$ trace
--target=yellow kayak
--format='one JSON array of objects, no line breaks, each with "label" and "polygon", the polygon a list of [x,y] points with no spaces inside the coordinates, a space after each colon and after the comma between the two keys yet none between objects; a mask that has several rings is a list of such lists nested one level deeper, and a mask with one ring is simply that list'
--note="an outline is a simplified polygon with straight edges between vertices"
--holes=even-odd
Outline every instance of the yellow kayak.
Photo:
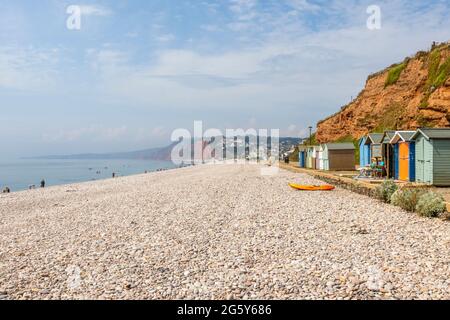
[{"label": "yellow kayak", "polygon": [[292,183],[290,183],[289,186],[293,188],[293,189],[305,191],[331,191],[335,189],[335,187],[330,185],[319,186],[315,186],[309,185],[310,186],[304,185],[300,185]]}]

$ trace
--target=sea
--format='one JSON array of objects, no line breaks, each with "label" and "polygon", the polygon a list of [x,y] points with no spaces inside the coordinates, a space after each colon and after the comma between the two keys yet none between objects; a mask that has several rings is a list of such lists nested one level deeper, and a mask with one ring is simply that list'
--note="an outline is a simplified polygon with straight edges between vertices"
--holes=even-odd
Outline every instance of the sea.
[{"label": "sea", "polygon": [[27,190],[31,186],[40,187],[40,181],[45,180],[47,186],[53,186],[108,179],[112,178],[114,172],[117,177],[123,176],[127,176],[156,171],[162,169],[172,169],[176,167],[172,162],[166,161],[140,160],[39,160],[17,159],[19,160],[0,160],[0,193],[6,186],[13,192]]}]

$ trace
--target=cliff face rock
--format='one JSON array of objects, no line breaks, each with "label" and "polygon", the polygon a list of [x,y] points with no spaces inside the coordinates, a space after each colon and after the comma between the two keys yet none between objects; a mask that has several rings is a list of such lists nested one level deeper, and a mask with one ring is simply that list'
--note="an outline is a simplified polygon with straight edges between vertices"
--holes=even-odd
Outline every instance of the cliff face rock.
[{"label": "cliff face rock", "polygon": [[436,45],[428,52],[419,52],[414,57],[405,59],[403,63],[392,66],[376,74],[369,76],[364,89],[354,101],[341,109],[338,113],[318,123],[316,138],[321,143],[337,141],[344,138],[358,139],[369,132],[389,130],[400,130],[415,129],[419,127],[450,127],[450,43]]}]

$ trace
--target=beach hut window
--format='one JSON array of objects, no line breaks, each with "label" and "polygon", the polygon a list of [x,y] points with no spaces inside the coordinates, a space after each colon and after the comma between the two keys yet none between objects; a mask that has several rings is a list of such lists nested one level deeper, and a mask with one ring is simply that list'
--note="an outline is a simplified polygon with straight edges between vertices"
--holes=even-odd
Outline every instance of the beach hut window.
[{"label": "beach hut window", "polygon": [[372,158],[379,159],[383,158],[382,157],[382,145],[380,144],[372,144]]}]

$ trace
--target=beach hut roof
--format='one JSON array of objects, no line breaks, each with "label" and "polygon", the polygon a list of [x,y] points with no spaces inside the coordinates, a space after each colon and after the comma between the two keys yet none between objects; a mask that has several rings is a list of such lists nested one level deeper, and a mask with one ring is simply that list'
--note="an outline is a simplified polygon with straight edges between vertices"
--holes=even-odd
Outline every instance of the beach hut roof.
[{"label": "beach hut roof", "polygon": [[360,138],[359,143],[360,146],[365,144],[367,139],[367,136],[364,136]]},{"label": "beach hut roof", "polygon": [[422,134],[427,140],[434,139],[450,139],[450,128],[421,128],[413,135],[412,140],[416,139],[419,134]]},{"label": "beach hut roof", "polygon": [[325,147],[329,150],[355,150],[355,147],[353,143],[327,143],[329,144],[324,144],[324,148]]},{"label": "beach hut roof", "polygon": [[415,135],[416,131],[397,131],[394,136],[391,140],[390,142],[391,144],[395,144],[399,142],[400,141],[407,142],[411,141],[413,136]]},{"label": "beach hut roof", "polygon": [[392,138],[395,136],[396,132],[397,131],[385,131],[384,135],[383,133],[382,143],[387,144],[389,144]]},{"label": "beach hut roof", "polygon": [[385,133],[372,133],[368,134],[368,135],[366,144],[370,144],[368,143],[374,144],[378,144],[382,143],[383,138],[384,134]]}]

